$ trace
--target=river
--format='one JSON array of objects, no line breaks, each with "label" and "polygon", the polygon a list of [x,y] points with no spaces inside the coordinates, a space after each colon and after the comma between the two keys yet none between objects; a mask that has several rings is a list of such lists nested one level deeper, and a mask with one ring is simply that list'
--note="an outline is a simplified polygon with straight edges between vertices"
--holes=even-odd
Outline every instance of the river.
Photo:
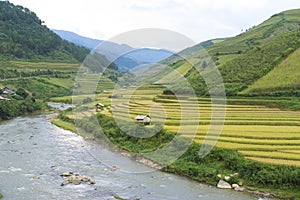
[{"label": "river", "polygon": [[[5,199],[19,200],[24,199],[36,199],[40,200],[47,199],[68,199],[72,200],[81,199],[99,199],[103,200],[114,199],[115,194],[130,199],[137,199],[158,200],[156,199],[173,200],[178,199],[183,200],[202,199],[213,200],[218,199],[227,200],[237,199],[246,200],[258,198],[248,194],[236,192],[229,190],[221,190],[214,187],[192,181],[186,178],[158,171],[154,171],[146,173],[131,173],[122,169],[136,169],[139,171],[151,171],[148,167],[137,163],[124,156],[111,152],[92,142],[83,140],[80,136],[55,126],[45,119],[45,115],[21,117],[0,123],[0,193],[2,193]],[[93,185],[83,183],[79,185],[70,184],[65,186],[61,186],[63,180],[60,176],[61,173],[72,171],[90,177],[97,183]],[[116,163],[121,170],[105,172],[105,161],[96,158],[94,153],[101,158],[106,158],[109,163]]]}]

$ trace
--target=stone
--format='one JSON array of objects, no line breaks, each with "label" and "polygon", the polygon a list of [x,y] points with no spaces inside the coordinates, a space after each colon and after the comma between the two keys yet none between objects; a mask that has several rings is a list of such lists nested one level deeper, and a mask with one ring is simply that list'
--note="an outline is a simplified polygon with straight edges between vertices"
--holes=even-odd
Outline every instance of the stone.
[{"label": "stone", "polygon": [[66,172],[64,173],[63,173],[59,176],[66,177],[73,175],[73,172]]},{"label": "stone", "polygon": [[91,180],[87,177],[82,177],[81,181],[85,182],[89,182]]},{"label": "stone", "polygon": [[116,166],[112,166],[111,171],[116,171],[120,169]]},{"label": "stone", "polygon": [[220,174],[217,175],[218,178],[222,178],[222,175]]},{"label": "stone", "polygon": [[225,181],[231,180],[230,179],[231,177],[230,176],[226,176],[224,177]]},{"label": "stone", "polygon": [[64,186],[71,183],[75,185],[78,185],[85,182],[89,182],[91,184],[95,184],[95,181],[93,181],[89,178],[86,176],[81,176],[81,175],[76,173],[75,175],[73,172],[67,172],[60,175],[60,176],[64,178],[64,182],[60,185],[63,186]]},{"label": "stone", "polygon": [[221,180],[220,179],[217,185],[218,188],[223,189],[231,189],[231,186],[228,182]]},{"label": "stone", "polygon": [[232,188],[235,189],[241,187],[237,184],[232,184]]},{"label": "stone", "polygon": [[109,169],[105,168],[104,167],[103,172],[109,172]]},{"label": "stone", "polygon": [[64,186],[70,183],[69,181],[63,181],[65,182],[61,183],[61,186]]},{"label": "stone", "polygon": [[74,185],[80,185],[81,184],[80,180],[79,182],[74,182]]},{"label": "stone", "polygon": [[245,191],[245,188],[239,187],[233,189],[236,191],[242,192]]}]

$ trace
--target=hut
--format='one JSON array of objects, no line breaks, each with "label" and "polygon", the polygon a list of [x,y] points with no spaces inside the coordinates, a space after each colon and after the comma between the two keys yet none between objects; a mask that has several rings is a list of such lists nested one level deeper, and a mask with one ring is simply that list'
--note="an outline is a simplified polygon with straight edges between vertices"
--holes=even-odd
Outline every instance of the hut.
[{"label": "hut", "polygon": [[98,103],[94,106],[96,106],[96,112],[98,112],[104,109],[104,105],[100,103]]},{"label": "hut", "polygon": [[151,117],[148,115],[137,115],[135,118],[137,123],[141,123],[145,125],[149,125],[151,121]]}]

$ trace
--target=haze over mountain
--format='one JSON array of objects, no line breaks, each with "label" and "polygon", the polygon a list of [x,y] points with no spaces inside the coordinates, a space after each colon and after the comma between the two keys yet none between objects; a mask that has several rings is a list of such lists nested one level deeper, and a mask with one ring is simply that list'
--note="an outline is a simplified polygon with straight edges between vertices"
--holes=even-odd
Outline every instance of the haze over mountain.
[{"label": "haze over mountain", "polygon": [[[53,29],[53,31],[59,35],[63,39],[73,43],[90,49],[90,50],[94,50],[101,54],[105,55],[110,61],[114,61],[118,66],[120,71],[126,71],[143,64],[151,64],[156,63],[172,55],[174,53],[167,50],[161,49],[157,49],[145,48],[137,49],[125,44],[119,44],[107,41],[100,40],[88,38],[69,31],[57,30]],[[96,48],[99,44],[100,46]],[[115,60],[113,59],[118,58]]]}]

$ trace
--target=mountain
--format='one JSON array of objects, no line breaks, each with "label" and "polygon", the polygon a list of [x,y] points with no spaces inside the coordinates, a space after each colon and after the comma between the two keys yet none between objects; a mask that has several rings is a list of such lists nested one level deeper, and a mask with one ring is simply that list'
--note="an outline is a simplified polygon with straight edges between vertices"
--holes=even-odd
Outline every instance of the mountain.
[{"label": "mountain", "polygon": [[[142,48],[138,49],[129,46],[125,44],[119,44],[107,41],[100,40],[84,37],[70,31],[58,30],[52,29],[57,34],[63,39],[78,45],[88,48],[106,56],[110,61],[114,61],[118,66],[120,71],[126,71],[136,67],[143,64],[151,64],[156,63],[172,55],[173,53],[167,50],[161,49]],[[96,47],[101,44],[100,48],[96,48]]]},{"label": "mountain", "polygon": [[[253,26],[246,31],[234,37],[228,38],[210,45],[204,49],[197,50],[198,44],[191,49],[197,49],[187,56],[187,60],[192,60],[195,65],[202,71],[206,70],[208,66],[216,65],[221,73],[226,90],[227,96],[244,95],[249,95],[292,96],[296,96],[300,94],[300,85],[299,81],[300,73],[300,69],[298,63],[300,63],[299,55],[300,41],[300,9],[295,9],[282,12],[274,15],[267,20],[257,26]],[[178,71],[183,72],[183,76],[189,81],[198,95],[209,95],[205,81],[198,71],[181,59],[174,61],[168,64]],[[158,81],[165,73],[164,80],[173,80],[168,75],[167,69],[161,69],[151,78]],[[180,82],[173,86],[181,92],[185,91]],[[293,73],[288,71],[293,69]],[[211,56],[208,58],[207,53]]]},{"label": "mountain", "polygon": [[79,47],[69,42],[63,40],[45,26],[41,20],[36,15],[36,14],[28,9],[21,6],[17,6],[7,1],[0,1],[0,54],[2,58],[17,59],[52,61],[67,62],[81,62],[89,52],[89,50],[83,47]]},{"label": "mountain", "polygon": [[115,60],[115,63],[119,66],[122,71],[126,71],[132,69],[141,65],[149,64],[153,64],[165,59],[173,55],[174,53],[170,51],[162,49],[161,49],[160,49],[140,48],[142,49],[137,49],[133,50],[128,53],[123,55]]},{"label": "mountain", "polygon": [[123,44],[119,44],[107,41],[104,42],[103,40],[94,39],[82,36],[73,32],[63,30],[59,30],[53,29],[51,30],[56,33],[58,35],[63,39],[73,43],[79,46],[85,47],[91,50],[95,49],[100,44],[104,45],[103,48],[99,49],[98,48],[98,52],[104,55],[109,59],[113,59],[113,56],[109,54],[118,54],[130,51],[135,49],[129,46],[130,45]]},{"label": "mountain", "polygon": [[[272,16],[267,20],[260,24],[249,28],[244,32],[240,34],[235,37],[229,38],[221,42],[211,46],[207,48],[207,50],[213,58],[217,65],[221,65],[225,62],[229,60],[233,59],[239,56],[256,47],[272,41],[277,37],[285,33],[298,30],[300,26],[299,20],[300,14],[299,8],[295,10],[291,10],[279,13]],[[192,56],[197,56],[197,53]]]},{"label": "mountain", "polygon": [[52,31],[58,35],[63,39],[73,43],[79,46],[85,47],[91,50],[95,48],[98,44],[102,42],[102,40],[93,39],[81,36],[75,33],[69,31],[61,30],[51,29]]}]

